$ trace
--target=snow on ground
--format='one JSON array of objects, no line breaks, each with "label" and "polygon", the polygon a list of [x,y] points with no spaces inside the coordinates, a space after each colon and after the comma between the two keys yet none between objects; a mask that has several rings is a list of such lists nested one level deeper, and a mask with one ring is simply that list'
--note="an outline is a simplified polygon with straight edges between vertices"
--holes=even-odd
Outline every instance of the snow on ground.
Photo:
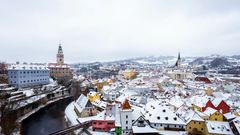
[{"label": "snow on ground", "polygon": [[30,90],[26,90],[22,91],[27,97],[29,97],[34,95],[33,89],[28,89]]}]

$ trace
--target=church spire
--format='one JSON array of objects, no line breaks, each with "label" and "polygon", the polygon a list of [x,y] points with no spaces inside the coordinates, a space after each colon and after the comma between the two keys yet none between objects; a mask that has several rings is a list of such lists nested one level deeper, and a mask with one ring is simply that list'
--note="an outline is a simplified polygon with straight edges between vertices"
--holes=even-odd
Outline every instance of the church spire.
[{"label": "church spire", "polygon": [[61,44],[61,41],[59,44],[58,50],[58,54],[62,54],[63,52]]},{"label": "church spire", "polygon": [[178,60],[181,60],[180,53],[179,51],[178,54]]},{"label": "church spire", "polygon": [[180,68],[181,62],[180,52],[178,52],[178,57],[177,61],[175,65],[175,67]]}]

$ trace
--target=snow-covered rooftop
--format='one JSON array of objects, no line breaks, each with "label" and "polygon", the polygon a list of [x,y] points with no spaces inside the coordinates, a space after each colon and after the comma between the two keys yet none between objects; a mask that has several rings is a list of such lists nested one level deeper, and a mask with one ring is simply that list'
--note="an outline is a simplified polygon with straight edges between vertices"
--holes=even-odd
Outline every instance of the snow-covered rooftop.
[{"label": "snow-covered rooftop", "polygon": [[208,132],[208,133],[213,134],[229,135],[233,135],[233,133],[228,122],[214,121],[206,121],[206,125]]}]

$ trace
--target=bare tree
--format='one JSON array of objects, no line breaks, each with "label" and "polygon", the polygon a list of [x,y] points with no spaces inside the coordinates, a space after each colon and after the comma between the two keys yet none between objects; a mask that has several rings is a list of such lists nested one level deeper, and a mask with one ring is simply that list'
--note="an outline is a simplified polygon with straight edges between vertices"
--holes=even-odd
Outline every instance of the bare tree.
[{"label": "bare tree", "polygon": [[1,93],[0,96],[0,125],[2,128],[2,132],[5,134],[10,134],[13,129],[14,129],[15,125],[15,120],[14,116],[11,115],[12,109],[13,111],[14,103],[8,101],[8,99],[10,96],[10,94],[8,93]]}]

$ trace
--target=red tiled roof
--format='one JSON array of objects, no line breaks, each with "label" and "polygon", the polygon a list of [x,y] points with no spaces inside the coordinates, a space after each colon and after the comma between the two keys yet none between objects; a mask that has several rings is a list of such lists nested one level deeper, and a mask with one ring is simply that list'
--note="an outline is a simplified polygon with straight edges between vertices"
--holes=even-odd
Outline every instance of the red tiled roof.
[{"label": "red tiled roof", "polygon": [[126,99],[122,105],[123,106],[121,106],[123,110],[131,109],[131,107],[127,99]]}]

